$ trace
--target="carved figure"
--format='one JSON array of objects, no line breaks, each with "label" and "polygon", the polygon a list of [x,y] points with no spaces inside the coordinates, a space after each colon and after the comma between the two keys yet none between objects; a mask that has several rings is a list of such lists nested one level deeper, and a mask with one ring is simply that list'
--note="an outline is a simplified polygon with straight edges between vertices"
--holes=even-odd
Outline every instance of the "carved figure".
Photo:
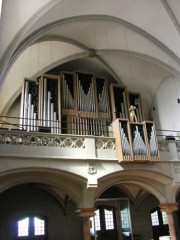
[{"label": "carved figure", "polygon": [[129,109],[129,112],[130,122],[137,122],[137,118],[135,112],[136,107],[132,105],[131,105]]}]

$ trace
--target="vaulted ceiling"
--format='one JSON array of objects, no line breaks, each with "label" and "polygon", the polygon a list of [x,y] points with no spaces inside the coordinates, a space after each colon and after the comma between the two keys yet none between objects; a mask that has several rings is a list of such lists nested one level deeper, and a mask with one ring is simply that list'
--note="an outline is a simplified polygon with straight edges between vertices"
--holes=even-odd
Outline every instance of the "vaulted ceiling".
[{"label": "vaulted ceiling", "polygon": [[[7,0],[2,2],[2,12],[0,26],[0,79],[1,83],[0,88],[0,112],[5,114],[19,94],[24,77],[35,77],[41,73],[63,64],[64,68],[76,68],[95,72],[112,78],[121,84],[125,85],[130,90],[141,92],[142,98],[149,110],[152,99],[162,81],[170,76],[180,77],[180,10],[180,2],[177,0],[156,0],[151,1],[147,0],[90,0],[92,1],[84,0],[36,0],[36,4],[31,0],[21,0],[15,1]],[[144,115],[149,115],[147,111]]]}]

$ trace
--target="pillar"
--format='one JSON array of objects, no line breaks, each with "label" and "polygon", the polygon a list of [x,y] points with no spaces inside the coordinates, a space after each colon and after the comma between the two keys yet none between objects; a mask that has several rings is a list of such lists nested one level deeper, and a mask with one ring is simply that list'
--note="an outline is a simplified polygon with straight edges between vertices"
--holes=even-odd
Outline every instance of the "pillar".
[{"label": "pillar", "polygon": [[169,232],[171,239],[172,240],[176,240],[176,233],[174,223],[173,212],[178,210],[178,204],[176,203],[162,203],[164,204],[160,204],[160,207],[159,205],[161,211],[165,211],[167,215],[168,218]]},{"label": "pillar", "polygon": [[95,210],[97,209],[93,208],[80,208],[77,212],[79,216],[83,218],[83,228],[84,236],[84,240],[91,240],[90,231],[90,218],[94,216],[95,216]]}]

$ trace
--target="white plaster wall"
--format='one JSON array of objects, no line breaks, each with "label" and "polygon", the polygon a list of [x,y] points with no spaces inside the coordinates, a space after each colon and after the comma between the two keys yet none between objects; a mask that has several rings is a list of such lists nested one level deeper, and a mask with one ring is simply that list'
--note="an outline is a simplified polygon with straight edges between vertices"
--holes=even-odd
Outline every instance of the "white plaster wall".
[{"label": "white plaster wall", "polygon": [[5,81],[1,84],[0,93],[0,113],[5,106],[5,109],[2,114],[6,114],[12,104],[20,93],[22,88],[23,81],[25,77],[31,78],[39,73],[44,73],[46,68],[51,65],[57,61],[62,61],[68,57],[80,52],[81,51],[79,48],[66,43],[60,42],[54,42],[48,41],[46,42],[42,42],[34,45],[28,48],[20,55],[15,63],[12,67],[7,76]]},{"label": "white plaster wall", "polygon": [[1,56],[3,52],[8,45],[11,41],[12,39],[20,29],[30,18],[36,11],[49,1],[50,0],[4,0],[2,6],[2,12],[0,26],[0,56]]},{"label": "white plaster wall", "polygon": [[[180,100],[180,79],[178,79],[174,77],[170,77],[170,78],[163,80],[161,84],[158,89],[153,101],[153,106],[155,107],[155,111],[152,112],[152,116],[154,121],[155,121],[156,128],[166,130],[175,130],[180,131],[180,103],[179,105],[177,101],[178,97]],[[177,134],[171,131],[166,134],[168,135],[175,135]]]}]

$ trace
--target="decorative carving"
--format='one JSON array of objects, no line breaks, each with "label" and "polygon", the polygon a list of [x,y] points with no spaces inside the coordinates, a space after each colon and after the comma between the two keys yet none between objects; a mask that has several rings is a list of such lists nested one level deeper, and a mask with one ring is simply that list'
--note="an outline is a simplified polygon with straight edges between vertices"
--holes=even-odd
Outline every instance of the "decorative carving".
[{"label": "decorative carving", "polygon": [[176,142],[176,146],[177,152],[180,152],[180,143],[178,142]]},{"label": "decorative carving", "polygon": [[159,206],[161,211],[163,211],[167,213],[167,214],[170,213],[171,213],[178,210],[178,203],[161,203],[163,204],[159,204],[161,205]]},{"label": "decorative carving", "polygon": [[3,133],[5,134],[1,134],[0,137],[0,144],[9,144],[18,145],[37,146],[45,146],[58,147],[77,148],[85,148],[85,138],[69,137],[64,137],[64,136],[60,138],[59,136],[50,135],[40,134],[36,133],[36,135],[29,133],[19,134],[15,132],[12,132],[12,134],[10,134],[6,132]]},{"label": "decorative carving", "polygon": [[164,152],[169,152],[169,147],[167,142],[160,142],[158,143],[159,151]]},{"label": "decorative carving", "polygon": [[109,139],[111,140],[107,139],[97,139],[96,142],[96,148],[99,149],[107,149],[114,150],[116,148],[115,141],[114,139]]},{"label": "decorative carving", "polygon": [[88,168],[88,173],[93,175],[94,174],[98,173],[97,172],[96,164],[94,163],[89,163]]},{"label": "decorative carving", "polygon": [[174,163],[174,173],[180,173],[180,163]]}]

